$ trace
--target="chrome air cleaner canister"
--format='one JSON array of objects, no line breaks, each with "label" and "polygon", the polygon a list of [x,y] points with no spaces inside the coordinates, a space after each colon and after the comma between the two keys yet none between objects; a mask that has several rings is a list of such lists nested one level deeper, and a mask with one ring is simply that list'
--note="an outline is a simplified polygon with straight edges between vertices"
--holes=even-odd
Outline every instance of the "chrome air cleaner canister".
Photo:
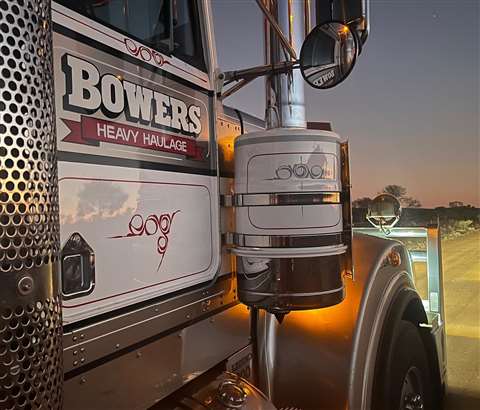
[{"label": "chrome air cleaner canister", "polygon": [[327,131],[277,128],[261,132],[241,135],[235,142],[235,193],[234,197],[235,215],[234,252],[237,257],[239,299],[245,304],[275,312],[326,307],[342,302],[344,296],[343,275],[351,272],[351,219],[348,170],[348,147],[337,134]]}]

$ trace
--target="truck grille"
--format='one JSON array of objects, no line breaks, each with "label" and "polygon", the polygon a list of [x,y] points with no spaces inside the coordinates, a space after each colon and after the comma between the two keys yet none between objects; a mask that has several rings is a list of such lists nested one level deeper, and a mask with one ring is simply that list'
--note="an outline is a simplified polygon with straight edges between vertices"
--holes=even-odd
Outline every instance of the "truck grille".
[{"label": "truck grille", "polygon": [[59,230],[58,215],[57,173],[54,159],[55,145],[52,72],[46,66],[51,64],[51,59],[45,57],[51,54],[46,36],[50,37],[50,28],[44,29],[42,14],[50,13],[47,1],[36,1],[18,0],[16,1],[0,1],[0,110],[2,114],[0,120],[0,273],[19,272],[23,270],[42,266],[56,261]]},{"label": "truck grille", "polygon": [[61,346],[62,334],[62,325],[59,313],[60,309],[59,298],[48,299],[43,302],[30,303],[24,306],[19,305],[13,309],[7,307],[2,309],[0,316],[0,409],[35,409],[39,408],[54,409],[60,408],[61,398],[61,389],[55,387],[63,385],[62,350],[57,347]]},{"label": "truck grille", "polygon": [[61,306],[58,289],[57,258],[59,243],[58,199],[51,33],[51,13],[49,0],[0,0],[0,409],[61,409],[63,379]]}]

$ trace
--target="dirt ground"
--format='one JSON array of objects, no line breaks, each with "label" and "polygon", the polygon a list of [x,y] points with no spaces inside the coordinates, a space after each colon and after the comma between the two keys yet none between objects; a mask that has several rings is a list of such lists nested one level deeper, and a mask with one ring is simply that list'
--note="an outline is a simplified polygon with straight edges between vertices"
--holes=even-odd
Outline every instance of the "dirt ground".
[{"label": "dirt ground", "polygon": [[[448,380],[448,391],[444,410],[480,410],[480,232],[475,232],[464,236],[443,242],[443,262],[447,340]],[[420,291],[425,287],[424,271],[419,265],[416,269]]]}]

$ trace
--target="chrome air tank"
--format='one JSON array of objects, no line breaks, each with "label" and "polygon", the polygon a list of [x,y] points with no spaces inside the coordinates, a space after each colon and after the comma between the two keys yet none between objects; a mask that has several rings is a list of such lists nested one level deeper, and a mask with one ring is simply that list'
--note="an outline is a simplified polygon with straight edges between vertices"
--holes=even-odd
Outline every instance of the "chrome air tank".
[{"label": "chrome air tank", "polygon": [[302,309],[312,309],[334,305],[342,301],[344,296],[343,275],[351,272],[351,221],[348,170],[348,146],[334,132],[314,130],[277,128],[256,133],[244,134],[235,140],[235,217],[234,252],[237,257],[238,287],[240,300],[245,304],[279,313]]}]

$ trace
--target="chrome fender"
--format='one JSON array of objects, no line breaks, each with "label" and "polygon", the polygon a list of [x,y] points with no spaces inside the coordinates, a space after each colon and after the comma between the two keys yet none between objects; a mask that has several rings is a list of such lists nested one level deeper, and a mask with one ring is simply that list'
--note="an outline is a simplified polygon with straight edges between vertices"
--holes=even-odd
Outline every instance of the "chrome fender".
[{"label": "chrome fender", "polygon": [[[383,252],[377,256],[375,263],[366,271],[360,268],[359,275],[354,279],[363,284],[363,290],[353,334],[348,393],[348,408],[367,410],[371,409],[371,399],[374,377],[376,360],[381,336],[390,308],[398,299],[400,292],[408,290],[417,294],[413,283],[410,259],[407,250],[398,242],[389,240],[389,245],[383,245]],[[381,244],[370,243],[370,238],[358,238],[357,247],[361,247],[362,255],[366,254],[370,246],[376,247]],[[392,264],[392,255],[398,255],[400,260],[398,265]],[[367,272],[367,276],[362,275]]]},{"label": "chrome fender", "polygon": [[[274,331],[267,331],[269,339],[265,345],[273,346],[271,353],[272,364],[270,393],[276,406],[280,408],[296,407],[305,410],[343,410],[347,409],[368,410],[370,406],[376,355],[382,329],[389,309],[399,292],[405,289],[415,292],[411,277],[412,273],[410,260],[407,251],[400,242],[355,233],[353,243],[353,251],[355,271],[354,279],[346,278],[346,297],[343,302],[335,306],[319,310],[292,312],[286,316],[282,324],[278,325],[275,321],[266,320],[267,326],[275,326]],[[259,321],[265,316],[259,315]]]}]

